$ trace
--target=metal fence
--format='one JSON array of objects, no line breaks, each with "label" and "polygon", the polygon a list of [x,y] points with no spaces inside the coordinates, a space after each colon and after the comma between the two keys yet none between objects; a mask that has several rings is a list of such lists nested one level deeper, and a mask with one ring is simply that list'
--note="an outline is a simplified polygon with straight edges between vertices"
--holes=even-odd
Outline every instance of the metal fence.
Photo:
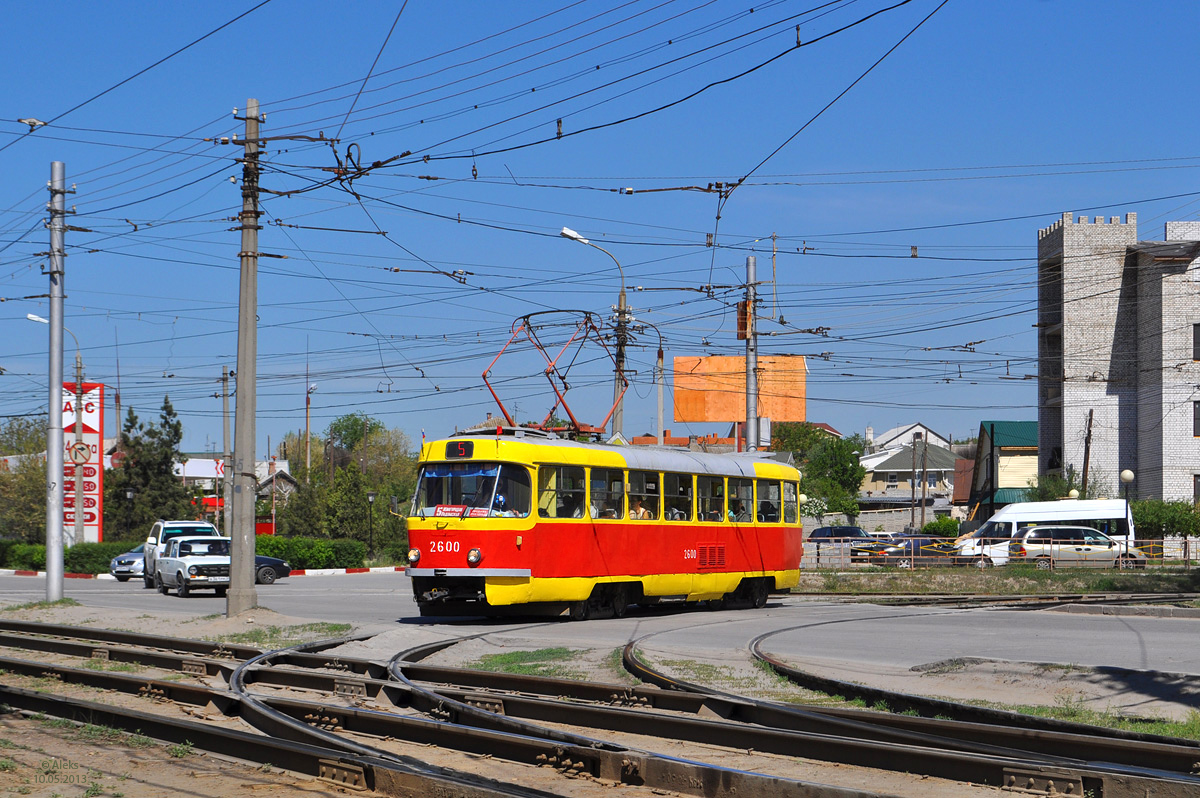
[{"label": "metal fence", "polygon": [[[819,542],[805,542],[801,570],[844,570],[893,565],[898,559],[876,556],[862,548],[862,538],[823,540]],[[1143,555],[1133,567],[1139,568],[1178,568],[1189,569],[1197,565],[1192,561],[1200,555],[1200,540],[1194,543],[1186,537],[1171,537],[1163,539],[1138,541],[1134,547]],[[919,556],[905,567],[930,568],[954,566],[963,567],[978,566],[978,562],[964,558]],[[1051,551],[1050,562],[1051,567],[1125,567],[1129,564],[1120,560],[1116,562],[1081,561],[1076,558],[1055,557]],[[887,538],[880,536],[880,542],[886,542]]]}]

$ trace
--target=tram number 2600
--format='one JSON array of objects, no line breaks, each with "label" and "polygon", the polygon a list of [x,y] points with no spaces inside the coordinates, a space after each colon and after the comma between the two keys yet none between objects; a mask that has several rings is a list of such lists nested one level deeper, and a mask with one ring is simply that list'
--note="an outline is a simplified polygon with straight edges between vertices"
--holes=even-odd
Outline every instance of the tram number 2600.
[{"label": "tram number 2600", "polygon": [[459,541],[452,541],[448,540],[442,541],[439,540],[430,542],[430,551],[435,553],[437,552],[456,553],[460,551],[460,545]]},{"label": "tram number 2600", "polygon": [[685,560],[692,560],[697,559],[697,549],[684,549],[683,554]]}]

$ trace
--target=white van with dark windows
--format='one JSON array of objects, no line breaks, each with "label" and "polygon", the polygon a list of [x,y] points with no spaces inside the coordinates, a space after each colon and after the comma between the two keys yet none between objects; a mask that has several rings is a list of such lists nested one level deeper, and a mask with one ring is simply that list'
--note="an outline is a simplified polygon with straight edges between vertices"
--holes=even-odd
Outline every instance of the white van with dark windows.
[{"label": "white van with dark windows", "polygon": [[1034,526],[1054,525],[1059,526],[1089,527],[1122,544],[1122,549],[1132,549],[1135,545],[1135,530],[1128,503],[1123,500],[1100,499],[1096,500],[1065,499],[1060,501],[1015,503],[1001,508],[982,527],[955,540],[962,558],[971,558],[981,567],[1005,565],[1009,562],[1009,544],[1020,530]]}]

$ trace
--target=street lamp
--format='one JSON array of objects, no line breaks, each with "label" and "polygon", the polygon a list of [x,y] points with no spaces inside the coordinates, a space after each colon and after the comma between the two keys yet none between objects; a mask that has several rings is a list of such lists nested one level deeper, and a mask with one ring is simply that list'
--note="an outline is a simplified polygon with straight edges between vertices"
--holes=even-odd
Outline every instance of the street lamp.
[{"label": "street lamp", "polygon": [[125,492],[125,496],[127,500],[125,527],[126,537],[128,537],[131,524],[131,520],[133,505],[133,501],[135,493],[133,489],[127,489]]},{"label": "street lamp", "polygon": [[370,491],[366,493],[369,510],[369,533],[368,556],[373,556],[373,504],[378,492]]},{"label": "street lamp", "polygon": [[[1126,469],[1121,471],[1119,477],[1124,487],[1124,495],[1126,508],[1126,526],[1125,530],[1126,548],[1128,548],[1130,537],[1130,531],[1132,527],[1131,510],[1129,496],[1129,486],[1135,480],[1135,475],[1132,470]],[[1122,557],[1118,560],[1118,564],[1123,565],[1126,559]]]},{"label": "street lamp", "polygon": [[617,344],[614,392],[614,404],[613,427],[615,433],[623,434],[623,396],[625,385],[624,373],[625,351],[628,338],[628,314],[625,281],[622,265],[612,253],[589,240],[570,228],[563,227],[560,233],[562,237],[590,246],[608,255],[615,263],[620,274],[621,285],[617,309],[616,333]]},{"label": "street lamp", "polygon": [[[82,443],[83,433],[82,427],[83,407],[83,367],[78,337],[63,324],[61,328],[71,335],[76,345],[76,355],[75,362],[76,374],[75,385],[76,389],[75,404],[75,445]],[[74,527],[73,543],[84,543],[83,470],[82,464],[72,462],[75,476],[73,505]],[[33,322],[50,325],[49,320],[28,312],[27,319]]]}]

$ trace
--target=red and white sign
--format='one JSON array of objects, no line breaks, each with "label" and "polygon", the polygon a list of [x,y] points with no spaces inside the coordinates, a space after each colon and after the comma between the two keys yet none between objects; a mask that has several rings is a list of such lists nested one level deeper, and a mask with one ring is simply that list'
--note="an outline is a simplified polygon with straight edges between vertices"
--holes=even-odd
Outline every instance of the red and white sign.
[{"label": "red and white sign", "polygon": [[74,382],[64,382],[62,397],[63,410],[62,419],[64,450],[64,537],[73,539],[76,507],[75,482],[75,470],[80,467],[83,476],[82,491],[78,506],[82,507],[84,522],[84,540],[74,542],[103,542],[103,411],[104,407],[103,384],[85,382],[83,386],[82,421],[82,442],[87,448],[88,458],[78,467],[73,460],[78,461],[83,458],[83,446],[78,447],[75,434],[76,412],[76,386]]}]

